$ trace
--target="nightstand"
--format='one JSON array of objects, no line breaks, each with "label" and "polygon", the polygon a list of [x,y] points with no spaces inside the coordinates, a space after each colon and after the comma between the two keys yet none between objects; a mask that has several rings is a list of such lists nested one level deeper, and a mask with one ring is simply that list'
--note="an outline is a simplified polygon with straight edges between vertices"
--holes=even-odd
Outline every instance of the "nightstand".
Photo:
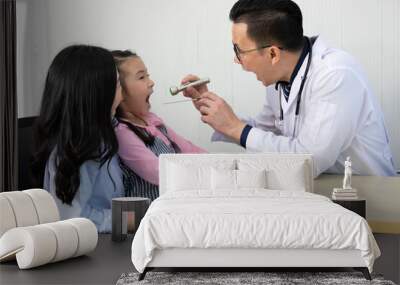
[{"label": "nightstand", "polygon": [[366,200],[364,199],[357,199],[355,200],[332,200],[333,202],[338,204],[345,208],[354,212],[361,216],[361,217],[366,218]]},{"label": "nightstand", "polygon": [[[134,235],[151,202],[150,198],[138,197],[121,197],[117,198],[112,198],[112,241],[121,241],[125,240],[130,233]],[[132,232],[129,231],[128,218],[129,214],[133,215],[134,219]]]}]

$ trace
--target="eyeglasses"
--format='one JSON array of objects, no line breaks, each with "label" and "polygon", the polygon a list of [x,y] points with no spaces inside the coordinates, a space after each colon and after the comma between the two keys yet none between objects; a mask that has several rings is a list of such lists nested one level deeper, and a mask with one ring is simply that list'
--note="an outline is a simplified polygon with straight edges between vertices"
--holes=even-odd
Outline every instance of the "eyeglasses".
[{"label": "eyeglasses", "polygon": [[[273,46],[271,45],[264,45],[253,49],[245,50],[241,50],[237,44],[233,44],[233,49],[236,57],[239,62],[241,62],[241,55],[244,54],[259,50],[267,48]],[[277,47],[282,50],[284,49],[281,47]]]}]

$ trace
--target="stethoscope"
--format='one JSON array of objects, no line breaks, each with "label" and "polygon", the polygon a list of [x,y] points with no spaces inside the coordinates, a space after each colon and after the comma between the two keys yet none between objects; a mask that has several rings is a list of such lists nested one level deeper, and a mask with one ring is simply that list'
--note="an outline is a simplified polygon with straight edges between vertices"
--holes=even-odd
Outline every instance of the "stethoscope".
[{"label": "stethoscope", "polygon": [[[300,106],[302,93],[308,74],[311,63],[312,53],[312,46],[313,42],[310,38],[306,37],[309,47],[308,58],[306,68],[303,76],[301,82],[299,90],[297,95],[297,99],[295,113],[295,118],[293,131],[292,136],[294,138],[296,134],[297,124],[300,111]],[[279,122],[278,123],[280,127],[283,127],[284,117],[282,105],[282,88],[283,87],[279,86],[279,93],[280,111],[280,115]]]}]

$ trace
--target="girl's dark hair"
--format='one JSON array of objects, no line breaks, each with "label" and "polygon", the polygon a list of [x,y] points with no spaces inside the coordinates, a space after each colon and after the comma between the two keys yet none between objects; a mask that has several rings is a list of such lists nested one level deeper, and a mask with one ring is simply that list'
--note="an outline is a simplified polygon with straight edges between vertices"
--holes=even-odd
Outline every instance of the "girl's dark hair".
[{"label": "girl's dark hair", "polygon": [[63,202],[70,205],[80,185],[80,167],[85,161],[92,160],[99,162],[101,166],[112,158],[118,152],[118,143],[113,128],[111,117],[111,110],[115,95],[117,78],[116,67],[112,54],[104,48],[84,45],[75,45],[65,48],[56,55],[47,73],[39,117],[36,121],[35,132],[36,151],[34,156],[33,171],[37,179],[43,181],[44,169],[51,153],[56,150],[54,162],[57,170],[55,177],[56,195]]},{"label": "girl's dark hair", "polygon": [[246,23],[248,28],[247,32],[249,37],[255,41],[259,46],[275,43],[290,51],[299,51],[303,46],[303,38],[302,15],[300,8],[296,3],[290,0],[238,0],[231,9],[229,19],[235,23]]},{"label": "girl's dark hair", "polygon": [[127,58],[134,57],[138,57],[138,55],[136,53],[129,50],[123,50],[125,51],[119,50],[113,50],[115,51],[111,51],[118,68]]},{"label": "girl's dark hair", "polygon": [[[116,117],[119,123],[125,124],[129,129],[133,132],[144,142],[147,147],[153,145],[155,138],[144,129],[136,126],[126,121],[122,120],[122,111],[119,106],[116,111]],[[114,57],[118,70],[120,74],[121,87],[126,90],[126,86],[124,82],[123,73],[120,67],[123,62],[132,57],[139,57],[137,54],[129,50],[115,50],[111,52]],[[176,152],[180,152],[180,149],[178,145],[170,139],[171,144],[176,151]]]}]

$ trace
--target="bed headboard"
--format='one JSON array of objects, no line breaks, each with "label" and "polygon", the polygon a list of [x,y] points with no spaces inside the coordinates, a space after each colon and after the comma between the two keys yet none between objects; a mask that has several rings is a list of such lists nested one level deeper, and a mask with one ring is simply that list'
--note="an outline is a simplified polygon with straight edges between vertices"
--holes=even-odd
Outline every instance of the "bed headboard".
[{"label": "bed headboard", "polygon": [[[161,195],[168,191],[167,185],[170,185],[171,179],[179,179],[179,176],[171,177],[171,169],[179,165],[184,167],[185,171],[200,167],[217,165],[218,166],[225,165],[226,169],[253,169],[260,167],[271,169],[276,173],[273,178],[275,185],[279,185],[279,182],[286,181],[290,181],[298,178],[299,171],[295,169],[301,169],[301,176],[304,176],[304,191],[309,192],[313,192],[313,164],[312,155],[308,154],[292,154],[270,153],[256,154],[161,154],[159,158],[159,191]],[[280,190],[291,190],[289,189],[277,189]]]}]

